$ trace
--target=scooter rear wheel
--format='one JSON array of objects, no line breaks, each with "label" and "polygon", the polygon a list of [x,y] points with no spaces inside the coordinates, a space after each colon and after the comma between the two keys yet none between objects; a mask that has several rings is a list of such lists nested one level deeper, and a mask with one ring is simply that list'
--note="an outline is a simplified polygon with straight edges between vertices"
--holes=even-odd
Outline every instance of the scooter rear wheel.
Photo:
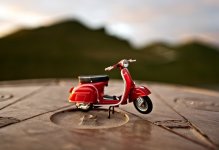
[{"label": "scooter rear wheel", "polygon": [[138,97],[135,101],[134,99],[133,103],[135,107],[139,112],[143,114],[147,114],[151,112],[153,108],[153,105],[151,99],[147,96],[143,96],[145,97]]},{"label": "scooter rear wheel", "polygon": [[77,103],[74,105],[78,108],[76,109],[79,109],[86,112],[92,109],[93,108],[93,104],[89,103]]}]

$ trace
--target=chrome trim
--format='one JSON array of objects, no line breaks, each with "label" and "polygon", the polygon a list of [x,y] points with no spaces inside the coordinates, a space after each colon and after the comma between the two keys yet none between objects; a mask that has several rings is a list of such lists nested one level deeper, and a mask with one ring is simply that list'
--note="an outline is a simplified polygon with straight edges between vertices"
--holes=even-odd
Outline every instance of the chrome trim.
[{"label": "chrome trim", "polygon": [[125,59],[122,61],[122,65],[125,69],[126,68],[129,66],[129,61]]}]

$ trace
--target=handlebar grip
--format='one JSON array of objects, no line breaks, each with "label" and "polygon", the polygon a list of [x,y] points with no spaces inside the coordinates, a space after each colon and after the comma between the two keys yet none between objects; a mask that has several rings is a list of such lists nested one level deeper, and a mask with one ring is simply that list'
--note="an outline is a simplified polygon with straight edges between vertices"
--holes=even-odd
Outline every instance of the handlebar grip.
[{"label": "handlebar grip", "polygon": [[115,67],[111,66],[108,66],[110,67],[105,68],[105,71],[109,71],[113,69]]},{"label": "handlebar grip", "polygon": [[136,62],[136,60],[134,59],[130,59],[127,61],[132,62]]}]

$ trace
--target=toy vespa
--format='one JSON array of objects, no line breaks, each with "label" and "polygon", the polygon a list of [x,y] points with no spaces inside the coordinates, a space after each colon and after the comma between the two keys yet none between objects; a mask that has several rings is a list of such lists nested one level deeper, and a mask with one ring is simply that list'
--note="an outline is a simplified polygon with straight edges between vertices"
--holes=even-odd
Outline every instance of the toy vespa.
[{"label": "toy vespa", "polygon": [[128,64],[134,62],[137,60],[128,59],[130,60],[123,59],[116,64],[112,66],[105,68],[105,71],[111,71],[111,70],[116,68],[120,69],[122,78],[123,78],[124,84],[124,90],[122,95],[120,96],[114,96],[104,95],[104,87],[109,85],[108,84],[109,78],[107,75],[83,76],[79,76],[79,84],[76,88],[72,87],[70,90],[69,102],[71,102],[75,103],[77,108],[82,110],[87,111],[93,108],[93,107],[108,106],[109,108],[109,114],[108,118],[110,118],[111,107],[114,114],[114,107],[119,107],[119,105],[124,105],[133,102],[133,103],[135,107],[140,113],[147,114],[151,112],[153,107],[151,100],[148,96],[151,92],[146,87],[142,86],[137,87],[133,81],[131,76],[127,68],[130,65]]}]

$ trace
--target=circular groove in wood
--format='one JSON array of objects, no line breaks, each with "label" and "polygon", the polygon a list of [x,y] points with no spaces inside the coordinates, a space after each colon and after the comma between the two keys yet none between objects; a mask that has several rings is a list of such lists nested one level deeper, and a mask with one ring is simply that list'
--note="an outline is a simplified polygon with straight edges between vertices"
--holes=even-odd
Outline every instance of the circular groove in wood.
[{"label": "circular groove in wood", "polygon": [[92,129],[109,128],[121,126],[128,122],[129,118],[126,114],[121,112],[115,111],[115,113],[110,115],[112,116],[110,117],[112,118],[108,119],[108,110],[106,109],[98,109],[90,110],[89,112],[85,112],[78,110],[75,109],[71,110],[67,110],[56,113],[52,115],[50,119],[54,123],[67,129]]},{"label": "circular groove in wood", "polygon": [[5,92],[0,92],[0,102],[3,101],[10,99],[14,96],[13,95],[9,93]]}]

